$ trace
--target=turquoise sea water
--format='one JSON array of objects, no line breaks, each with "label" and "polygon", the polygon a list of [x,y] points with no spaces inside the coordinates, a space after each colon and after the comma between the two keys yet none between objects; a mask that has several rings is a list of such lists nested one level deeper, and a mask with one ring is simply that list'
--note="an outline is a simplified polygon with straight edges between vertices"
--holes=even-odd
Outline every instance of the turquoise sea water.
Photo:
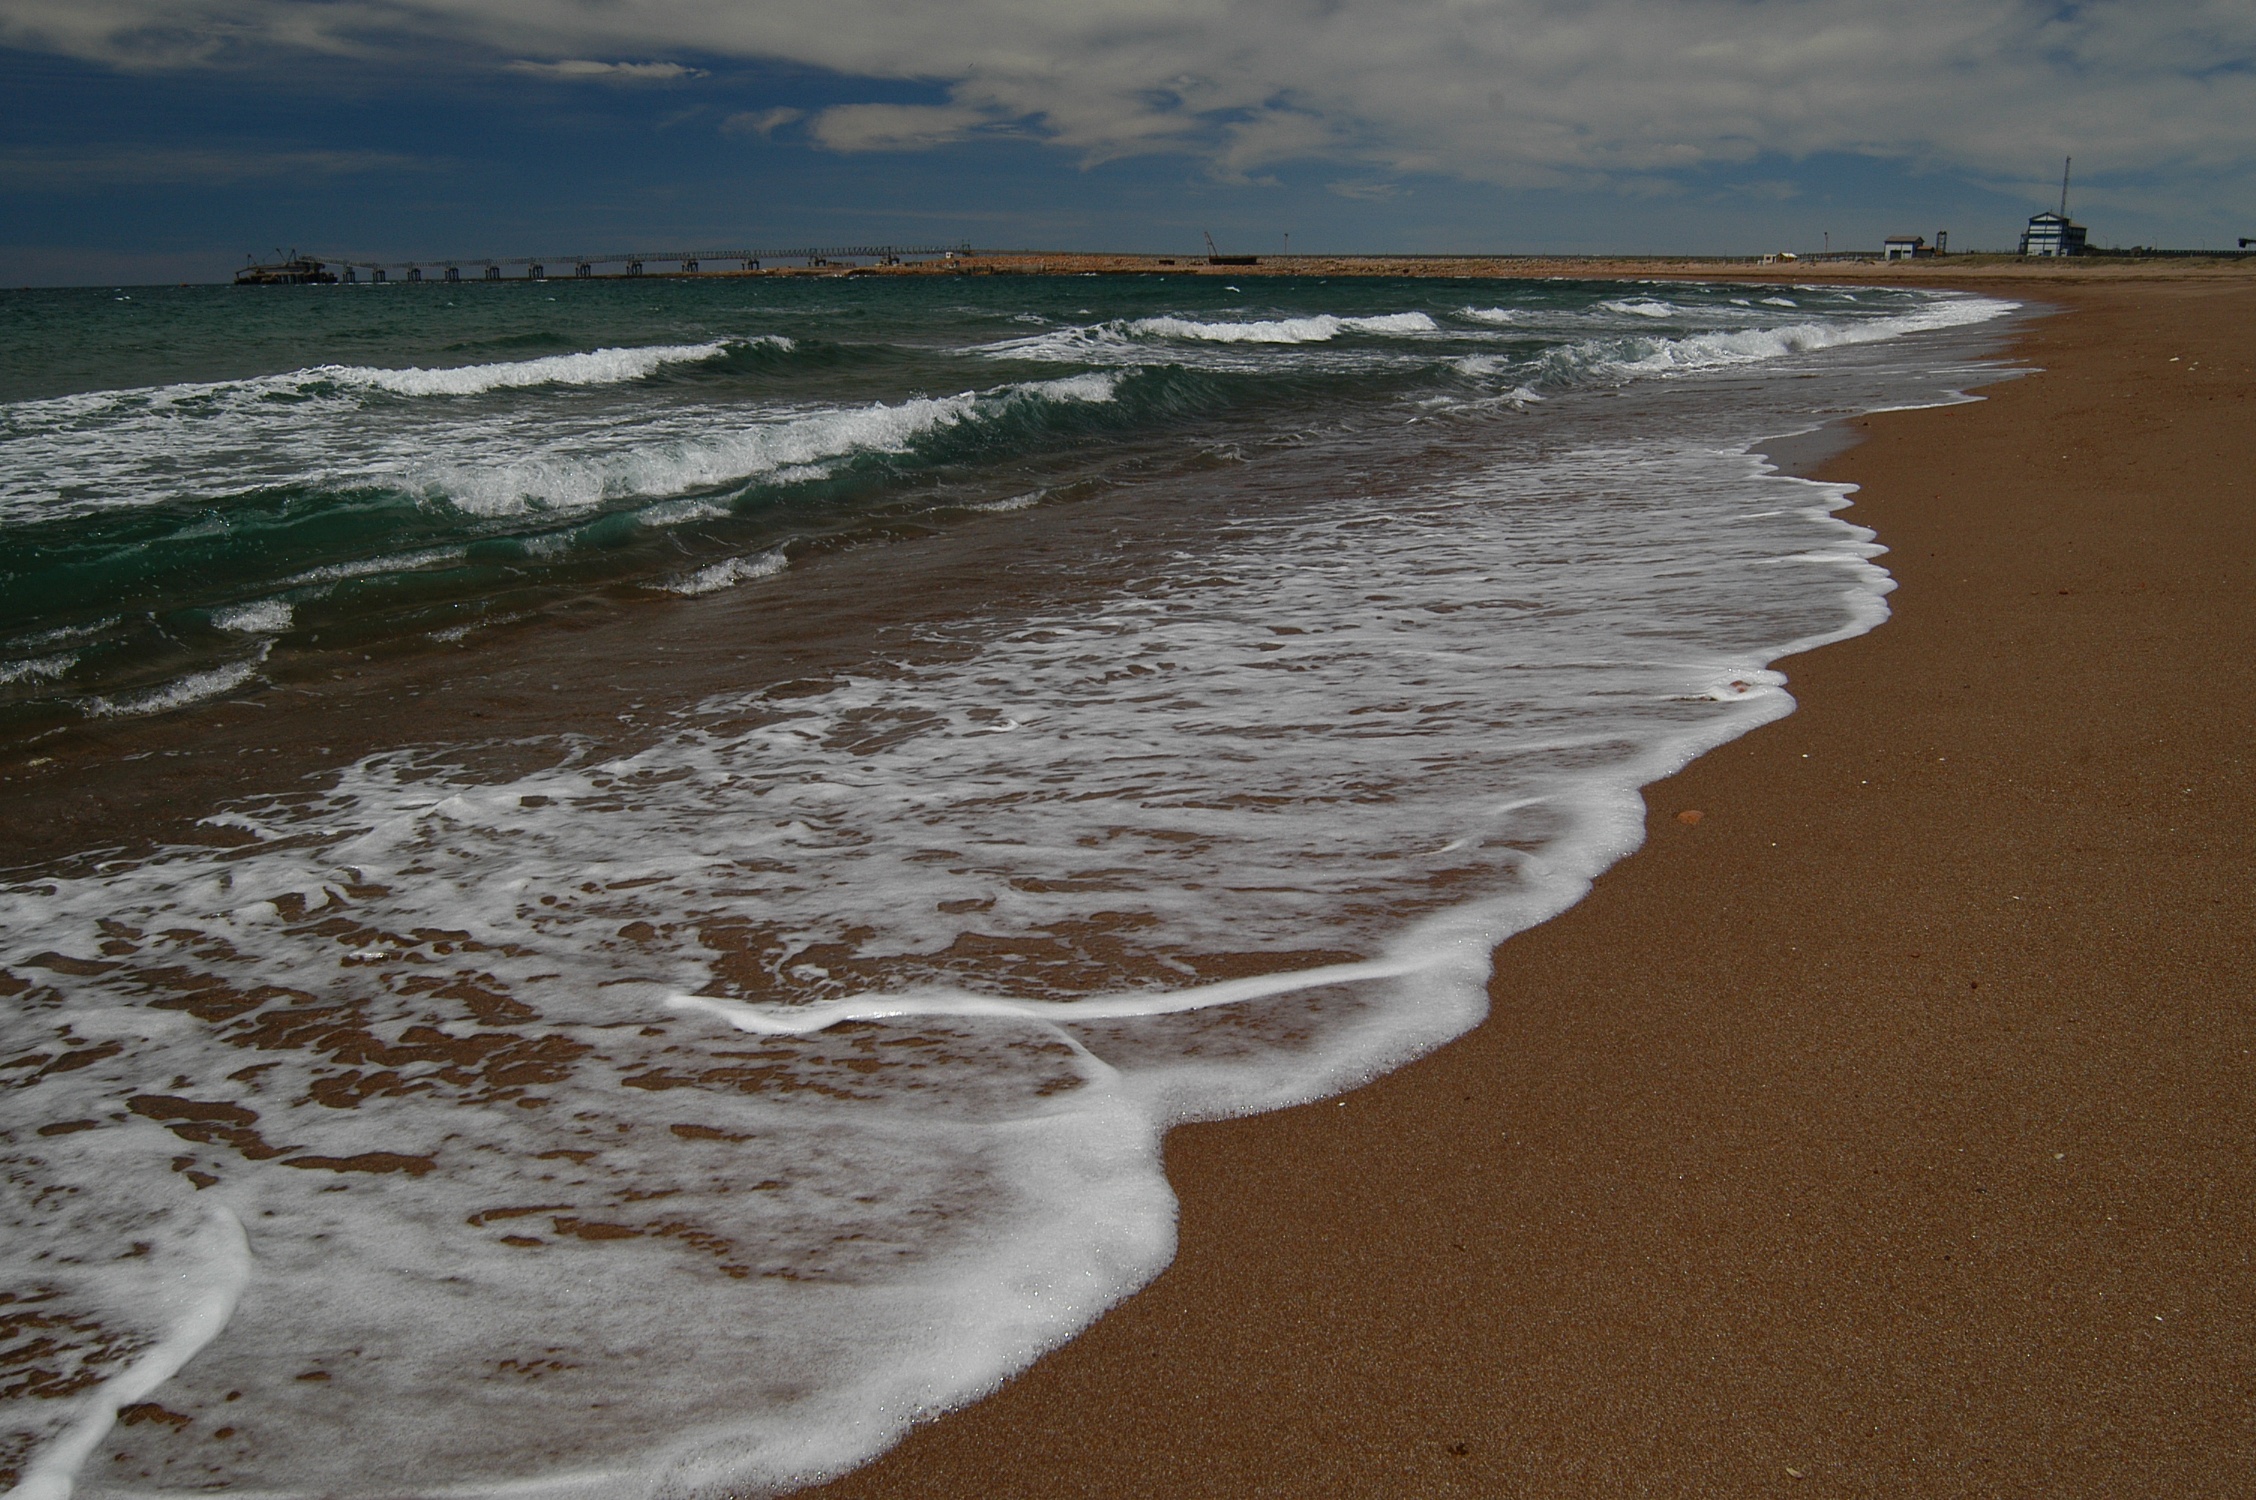
[{"label": "turquoise sea water", "polygon": [[1766,301],[1726,288],[1670,288],[1666,298],[1606,284],[1258,281],[1241,290],[1211,278],[927,278],[880,281],[749,281],[43,292],[0,297],[0,709],[39,720],[160,708],[243,683],[267,652],[461,631],[583,591],[709,588],[813,550],[925,528],[1028,496],[1084,495],[1143,473],[1320,426],[1396,426],[1425,407],[1457,411],[1624,382],[1634,370],[1721,367],[1864,332],[1921,306],[1920,293],[1804,291]]}]

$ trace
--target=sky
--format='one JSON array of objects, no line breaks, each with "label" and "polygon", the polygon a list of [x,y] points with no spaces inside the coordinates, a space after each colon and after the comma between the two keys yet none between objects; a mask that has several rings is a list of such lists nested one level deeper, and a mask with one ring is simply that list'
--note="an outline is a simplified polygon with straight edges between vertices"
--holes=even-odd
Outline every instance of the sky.
[{"label": "sky", "polygon": [[1387,252],[1730,254],[1876,247],[1886,234],[1948,231],[1954,248],[2010,248],[2028,214],[2057,204],[2063,157],[2075,157],[2070,209],[2098,244],[2222,248],[2256,232],[2256,5],[2244,0],[754,0],[0,0],[0,285],[223,280],[243,260],[298,246],[332,258],[513,257],[875,243],[1199,253],[1206,231],[1227,251]]}]

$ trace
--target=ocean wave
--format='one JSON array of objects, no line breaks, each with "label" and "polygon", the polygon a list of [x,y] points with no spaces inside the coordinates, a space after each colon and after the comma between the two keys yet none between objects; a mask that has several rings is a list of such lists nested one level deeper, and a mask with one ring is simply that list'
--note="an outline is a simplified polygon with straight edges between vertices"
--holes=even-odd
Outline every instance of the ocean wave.
[{"label": "ocean wave", "polygon": [[336,391],[375,391],[408,396],[462,396],[507,389],[618,384],[643,379],[670,365],[707,362],[737,350],[767,345],[789,352],[795,341],[775,334],[748,339],[726,339],[687,344],[612,348],[466,366],[392,368],[327,364],[248,378],[111,389],[0,404],[0,433],[13,437],[125,416],[178,416],[205,409],[324,395]]},{"label": "ocean wave", "polygon": [[1586,340],[1549,349],[1534,361],[1543,381],[1553,384],[1579,384],[1593,378],[1610,379],[1662,376],[1748,364],[1836,347],[1884,341],[1911,334],[1985,322],[2015,310],[2019,303],[1972,295],[1939,299],[1905,313],[1852,319],[1812,320],[1778,326],[1710,330],[1673,336],[1619,337]]},{"label": "ocean wave", "polygon": [[0,662],[0,687],[26,681],[57,679],[67,673],[77,660],[75,652],[14,661]]},{"label": "ocean wave", "polygon": [[541,509],[576,510],[636,497],[663,498],[778,476],[863,454],[900,454],[933,433],[1046,405],[1099,404],[1113,401],[1120,376],[1095,372],[1053,380],[1015,384],[979,392],[791,414],[727,434],[693,433],[621,451],[594,454],[534,456],[492,467],[452,465],[425,471],[414,479],[430,498],[469,514],[491,517]]},{"label": "ocean wave", "polygon": [[1649,318],[1664,318],[1677,315],[1680,310],[1672,304],[1652,299],[1602,301],[1598,304],[1601,308],[1618,313]]},{"label": "ocean wave", "polygon": [[1438,326],[1429,314],[1413,312],[1361,317],[1344,317],[1327,314],[1281,319],[1220,322],[1197,321],[1169,316],[1136,319],[1125,325],[1132,334],[1225,343],[1260,343],[1289,344],[1327,342],[1344,333],[1396,334],[1438,331]]},{"label": "ocean wave", "polygon": [[281,586],[330,585],[364,577],[413,571],[439,564],[457,563],[465,559],[465,550],[459,546],[423,549],[403,554],[386,554],[311,568],[280,580]]},{"label": "ocean wave", "polygon": [[148,716],[169,711],[231,693],[255,679],[268,652],[263,647],[255,657],[184,675],[151,690],[119,696],[94,696],[82,701],[83,710],[92,718]]},{"label": "ocean wave", "polygon": [[[621,383],[646,378],[668,365],[705,362],[744,345],[745,341],[723,340],[695,344],[615,348],[517,361],[454,367],[392,369],[327,365],[272,378],[301,388],[323,382],[408,396],[457,396],[552,385],[588,386]],[[775,335],[763,340],[788,350],[793,342]]]},{"label": "ocean wave", "polygon": [[753,557],[732,557],[666,581],[658,586],[668,592],[691,597],[718,592],[745,582],[782,573],[788,566],[788,560],[782,552],[772,551]]},{"label": "ocean wave", "polygon": [[1439,324],[1424,311],[1348,317],[1324,313],[1287,318],[1203,321],[1170,314],[1066,327],[978,346],[971,351],[996,358],[1107,363],[1148,361],[1172,345],[1285,346],[1329,343],[1344,334],[1402,335],[1440,332]]}]

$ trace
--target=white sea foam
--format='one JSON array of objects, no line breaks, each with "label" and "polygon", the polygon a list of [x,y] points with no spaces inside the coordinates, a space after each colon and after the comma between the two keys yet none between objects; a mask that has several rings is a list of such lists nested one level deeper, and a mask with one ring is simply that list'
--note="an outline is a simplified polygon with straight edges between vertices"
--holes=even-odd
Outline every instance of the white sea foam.
[{"label": "white sea foam", "polygon": [[744,582],[775,575],[788,568],[788,560],[782,553],[771,551],[758,556],[729,558],[666,581],[662,586],[667,591],[686,596],[697,596],[720,591]]},{"label": "white sea foam", "polygon": [[[1637,785],[1789,706],[1765,658],[1878,618],[1883,584],[1858,533],[1827,517],[1840,491],[1766,476],[1753,459],[1704,447],[1643,443],[1516,463],[1377,510],[1355,499],[1208,537],[1188,566],[841,680],[817,696],[706,704],[682,730],[637,754],[491,782],[406,757],[362,763],[322,799],[235,811],[249,848],[197,849],[0,893],[10,964],[126,938],[115,971],[26,967],[57,999],[9,1020],[11,1052],[68,1045],[75,1014],[124,1050],[37,1082],[43,1118],[112,1121],[45,1141],[5,1207],[9,1244],[27,1257],[89,1232],[33,1206],[48,1178],[79,1183],[109,1242],[185,1243],[191,1206],[217,1200],[257,1228],[255,1279],[226,1331],[164,1388],[188,1436],[149,1423],[112,1433],[102,1473],[195,1485],[211,1450],[236,1488],[366,1495],[544,1479],[521,1495],[757,1492],[848,1466],[936,1409],[980,1394],[1158,1272],[1172,1252],[1172,1206],[1157,1147],[1168,1122],[1305,1100],[1384,1070],[1478,1020],[1490,944],[1570,902],[1641,834]],[[186,1033],[136,1036],[110,1018],[155,999],[197,1019]],[[135,1297],[92,1271],[74,1294],[90,1327]],[[1202,985],[1203,967],[1232,952],[1279,977]],[[192,975],[214,966],[251,1009],[216,1002]],[[210,1447],[211,1428],[256,1423],[248,1449]],[[361,1441],[319,1414],[381,1411]],[[1596,522],[1611,536],[1603,562],[1570,542]],[[199,1195],[173,1161],[220,1179]]]},{"label": "white sea foam", "polygon": [[166,1278],[154,1288],[142,1288],[136,1312],[163,1318],[167,1326],[129,1365],[104,1379],[71,1412],[69,1422],[41,1446],[10,1493],[19,1500],[70,1500],[83,1462],[108,1435],[120,1410],[157,1390],[226,1327],[250,1272],[250,1251],[240,1220],[225,1205],[213,1204],[184,1255],[167,1255]]},{"label": "white sea foam", "polygon": [[[248,379],[114,390],[0,405],[0,520],[34,520],[161,502],[179,494],[180,475],[228,474],[240,489],[318,482],[350,485],[380,480],[412,465],[414,456],[448,431],[420,412],[401,429],[369,418],[370,398],[471,396],[503,392],[630,385],[669,366],[709,361],[745,344],[766,342],[789,347],[789,339],[765,338],[600,350],[517,361],[432,369],[327,365]],[[473,417],[467,436],[507,429],[507,419]],[[354,423],[339,425],[340,408],[358,409]]]},{"label": "white sea foam", "polygon": [[1037,506],[1048,497],[1049,492],[1045,488],[993,501],[974,503],[966,508],[976,512],[1002,514],[1026,510]]},{"label": "white sea foam", "polygon": [[77,653],[64,653],[52,655],[0,662],[0,686],[24,681],[51,680],[64,676],[77,661]]},{"label": "white sea foam", "polygon": [[235,661],[202,671],[189,673],[153,688],[130,694],[90,696],[82,702],[83,711],[93,717],[133,717],[164,713],[234,692],[256,679],[272,642],[266,642],[251,659]]},{"label": "white sea foam", "polygon": [[1959,327],[1994,320],[2019,306],[1999,299],[1968,295],[1938,298],[1915,309],[1898,314],[1858,318],[1811,319],[1781,326],[1710,330],[1679,335],[1592,339],[1547,349],[1536,365],[1552,381],[1574,383],[1597,371],[1630,377],[1664,376],[1755,363],[1849,345],[1883,342],[1913,333]]},{"label": "white sea foam", "polygon": [[211,623],[218,629],[240,633],[278,633],[289,629],[293,619],[293,609],[289,601],[278,599],[264,599],[222,609],[214,612]]},{"label": "white sea foam", "polygon": [[1440,332],[1440,326],[1424,311],[1348,317],[1325,313],[1286,318],[1198,319],[1172,315],[1110,320],[1102,323],[1055,328],[1051,331],[977,346],[976,352],[995,358],[1103,364],[1179,363],[1205,346],[1207,361],[1224,358],[1220,368],[1256,368],[1245,363],[1245,356],[1259,357],[1264,350],[1332,344],[1345,334],[1407,337]]},{"label": "white sea foam", "polygon": [[1279,319],[1239,321],[1201,321],[1175,317],[1153,317],[1134,320],[1126,326],[1131,333],[1168,338],[1228,343],[1298,344],[1330,341],[1345,333],[1399,334],[1436,331],[1438,325],[1423,311],[1365,317],[1344,317],[1327,314]]},{"label": "white sea foam", "polygon": [[293,587],[339,583],[360,577],[402,573],[461,561],[466,556],[464,549],[457,547],[417,549],[413,552],[379,555],[345,563],[330,564],[307,570],[282,581],[285,587]]}]

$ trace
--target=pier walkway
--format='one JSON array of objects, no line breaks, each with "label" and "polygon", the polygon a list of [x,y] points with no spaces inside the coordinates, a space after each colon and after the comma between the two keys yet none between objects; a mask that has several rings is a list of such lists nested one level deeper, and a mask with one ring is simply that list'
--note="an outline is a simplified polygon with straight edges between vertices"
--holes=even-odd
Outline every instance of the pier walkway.
[{"label": "pier walkway", "polygon": [[534,256],[437,258],[391,261],[336,256],[322,263],[336,268],[343,283],[434,280],[442,282],[611,278],[661,274],[747,273],[792,262],[811,267],[901,264],[912,260],[967,258],[973,251],[969,243],[937,245],[853,245],[772,250],[750,249],[687,250]]}]

